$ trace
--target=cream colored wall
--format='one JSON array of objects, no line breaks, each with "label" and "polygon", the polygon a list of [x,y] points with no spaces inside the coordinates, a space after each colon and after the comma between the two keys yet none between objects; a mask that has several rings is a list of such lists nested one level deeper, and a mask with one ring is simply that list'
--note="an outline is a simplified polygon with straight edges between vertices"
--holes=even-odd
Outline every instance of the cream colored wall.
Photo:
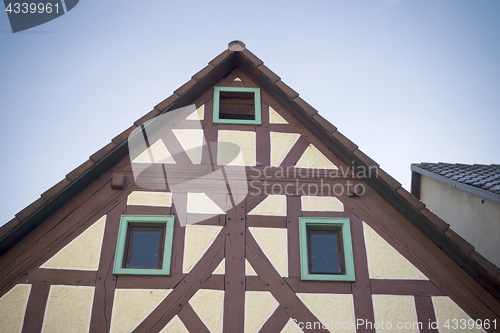
[{"label": "cream colored wall", "polygon": [[287,155],[293,147],[301,135],[297,133],[288,133],[274,132],[270,132],[270,162],[271,166],[280,166],[283,161]]},{"label": "cream colored wall", "polygon": [[348,294],[343,295],[337,294],[327,294],[305,293],[296,293],[299,298],[318,319],[322,323],[324,323],[326,328],[331,332],[350,333],[354,333],[355,331],[350,324],[355,322],[354,307],[352,295]]},{"label": "cream colored wall", "polygon": [[106,220],[106,215],[105,215],[65,246],[46,262],[40,268],[57,269],[86,270],[97,271],[99,264],[103,237]]},{"label": "cream colored wall", "polygon": [[116,289],[114,298],[111,322],[110,332],[130,332],[140,324],[158,305],[173,290],[169,289]]},{"label": "cream colored wall", "polygon": [[[453,300],[446,296],[433,296],[432,300],[435,312],[436,319],[439,324],[439,333],[449,333],[453,332],[468,333],[485,332],[483,329],[475,327],[474,325],[468,326],[455,326],[455,330],[453,325],[455,324],[453,320],[456,319],[457,321],[457,325],[461,325],[467,322],[472,318],[464,312]],[[482,318],[483,320],[487,318]],[[445,325],[448,323],[450,325]]]},{"label": "cream colored wall", "polygon": [[223,322],[224,300],[224,291],[217,290],[200,289],[196,293],[189,301],[189,303],[193,309],[207,327],[211,333],[215,333],[222,332]]},{"label": "cream colored wall", "polygon": [[327,169],[338,170],[338,167],[332,162],[317,148],[311,143],[306,149],[302,156],[300,157],[295,166],[295,167],[300,168]]},{"label": "cream colored wall", "polygon": [[288,277],[288,253],[287,228],[271,228],[249,227],[249,230],[264,253],[279,274],[283,277]]},{"label": "cream colored wall", "polygon": [[411,263],[405,258],[388,243],[374,230],[367,224],[363,221],[363,227],[369,272],[370,278],[379,279],[406,279],[427,280],[427,277],[422,273]]},{"label": "cream colored wall", "polygon": [[151,206],[162,207],[171,207],[172,203],[172,194],[168,192],[161,192],[139,191],[134,191],[128,196],[127,201],[127,205]]},{"label": "cream colored wall", "polygon": [[52,285],[50,289],[44,317],[42,331],[44,333],[54,332],[55,333],[66,332],[70,333],[75,332],[89,332],[91,314],[94,294],[94,287],[80,286],[72,286]]},{"label": "cream colored wall", "polygon": [[286,216],[286,195],[269,195],[260,203],[253,209],[247,215],[255,215],[276,216]]},{"label": "cream colored wall", "polygon": [[334,197],[318,196],[301,196],[301,206],[303,211],[319,211],[344,212],[344,206],[342,202],[338,198]]},{"label": "cream colored wall", "polygon": [[187,225],[185,232],[184,261],[183,259],[183,273],[188,273],[201,258],[215,239],[223,227],[218,226],[196,225]]},{"label": "cream colored wall", "polygon": [[23,284],[18,284],[0,298],[0,332],[21,332],[24,320],[25,313],[28,300],[31,290],[31,285]]},{"label": "cream colored wall", "polygon": [[498,249],[498,244],[500,237],[500,203],[495,202],[455,188],[425,176],[421,176],[421,200],[425,203],[428,208],[450,225],[452,229],[474,246],[477,251],[497,266],[500,267],[500,252]]},{"label": "cream colored wall", "polygon": [[273,313],[275,311],[279,304],[270,292],[246,291],[245,294],[245,314],[244,331],[248,333],[258,332]]},{"label": "cream colored wall", "polygon": [[[376,295],[372,295],[375,322],[382,326],[376,330],[377,333],[396,332],[394,331],[409,333],[419,333],[419,327],[415,304],[413,296]],[[429,323],[422,323],[422,325],[426,325]],[[381,324],[385,322],[385,326]]]},{"label": "cream colored wall", "polygon": [[256,165],[256,132],[246,131],[218,130],[218,143],[225,142],[232,143],[238,145],[240,149],[240,154],[233,160],[228,160],[227,156],[234,156],[233,147],[228,147],[228,145],[219,145],[217,152],[217,164],[222,165],[229,165],[252,166]]},{"label": "cream colored wall", "polygon": [[202,129],[173,129],[172,131],[193,164],[201,164],[202,153],[204,141],[204,133]]}]

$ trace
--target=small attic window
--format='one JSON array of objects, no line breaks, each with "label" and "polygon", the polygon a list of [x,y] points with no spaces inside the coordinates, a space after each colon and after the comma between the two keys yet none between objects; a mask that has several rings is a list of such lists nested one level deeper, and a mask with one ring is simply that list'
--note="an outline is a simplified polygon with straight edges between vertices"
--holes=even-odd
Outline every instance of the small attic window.
[{"label": "small attic window", "polygon": [[300,247],[301,277],[302,280],[332,281],[355,281],[352,244],[349,219],[345,218],[323,218],[299,217],[299,224]]},{"label": "small attic window", "polygon": [[113,273],[117,275],[169,275],[173,240],[174,216],[168,216],[146,215],[142,216],[136,215],[122,215],[120,223]]},{"label": "small attic window", "polygon": [[260,89],[258,88],[234,87],[214,87],[214,112],[213,123],[234,124],[261,125],[261,112]]}]

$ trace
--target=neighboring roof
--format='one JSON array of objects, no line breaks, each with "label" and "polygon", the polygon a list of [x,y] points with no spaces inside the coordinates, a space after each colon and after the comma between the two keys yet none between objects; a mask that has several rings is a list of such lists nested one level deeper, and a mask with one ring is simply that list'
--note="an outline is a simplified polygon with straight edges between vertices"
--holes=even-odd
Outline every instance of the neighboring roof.
[{"label": "neighboring roof", "polygon": [[[291,88],[287,85],[258,58],[246,48],[242,41],[229,42],[229,48],[216,57],[204,68],[197,73],[186,83],[179,88],[169,97],[154,107],[154,109],[138,120],[129,128],[112,139],[110,143],[94,154],[84,163],[66,175],[66,178],[42,194],[40,198],[18,213],[15,218],[0,228],[0,255],[7,251],[90,183],[128,154],[127,139],[130,133],[138,126],[162,113],[192,104],[195,99],[236,68],[241,69],[304,126],[308,130],[313,133],[328,149],[346,164],[361,168],[380,167],[377,163],[365,154],[306,102]],[[423,203],[401,186],[399,182],[379,168],[378,177],[367,177],[362,179],[401,214],[432,241],[494,297],[500,301],[500,270],[475,251],[474,247],[449,228],[448,224],[432,213]]]},{"label": "neighboring roof", "polygon": [[411,170],[418,173],[457,188],[500,203],[500,165],[496,164],[487,165],[475,164],[471,165],[465,164],[455,164],[439,162],[440,163],[428,163],[412,164]]}]

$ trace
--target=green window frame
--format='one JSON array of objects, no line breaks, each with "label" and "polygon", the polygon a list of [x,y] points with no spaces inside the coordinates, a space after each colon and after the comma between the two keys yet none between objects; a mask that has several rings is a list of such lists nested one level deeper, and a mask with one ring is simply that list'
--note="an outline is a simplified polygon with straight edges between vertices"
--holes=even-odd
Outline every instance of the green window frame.
[{"label": "green window frame", "polygon": [[[174,226],[174,216],[158,215],[121,215],[118,237],[113,270],[113,274],[118,275],[170,275],[170,270],[172,250]],[[165,227],[164,238],[160,237],[160,241],[164,240],[163,252],[163,256],[160,268],[156,269],[152,268],[130,268],[124,267],[124,261],[128,255],[124,252],[128,251],[127,246],[128,232],[130,226],[142,226],[146,227],[151,226],[155,229],[159,227]]]},{"label": "green window frame", "polygon": [[[301,280],[326,281],[355,281],[355,276],[353,254],[350,222],[348,218],[310,217],[299,217],[299,224],[300,257],[301,275]],[[316,228],[334,228],[338,229],[341,236],[342,250],[339,254],[339,262],[343,262],[344,270],[343,274],[315,274],[310,272],[308,242],[308,229],[313,230]]]},{"label": "green window frame", "polygon": [[[214,86],[213,111],[213,123],[230,124],[255,125],[261,125],[261,99],[260,88],[234,87],[224,87]],[[255,120],[233,119],[221,119],[219,111],[220,107],[220,92],[245,92],[254,93]]]}]

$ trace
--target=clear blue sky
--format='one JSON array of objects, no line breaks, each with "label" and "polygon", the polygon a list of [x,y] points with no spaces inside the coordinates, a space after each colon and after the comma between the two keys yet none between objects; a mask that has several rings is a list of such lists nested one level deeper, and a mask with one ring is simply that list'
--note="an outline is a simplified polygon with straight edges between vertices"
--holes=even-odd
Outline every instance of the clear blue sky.
[{"label": "clear blue sky", "polygon": [[269,67],[366,153],[409,190],[410,164],[415,162],[500,163],[500,0],[486,0],[246,1],[109,1],[82,0],[72,11],[55,20],[24,32],[11,34],[6,12],[0,14],[0,145],[1,163],[0,225],[6,222],[64,176],[170,94],[227,47],[229,41],[239,39]]}]

